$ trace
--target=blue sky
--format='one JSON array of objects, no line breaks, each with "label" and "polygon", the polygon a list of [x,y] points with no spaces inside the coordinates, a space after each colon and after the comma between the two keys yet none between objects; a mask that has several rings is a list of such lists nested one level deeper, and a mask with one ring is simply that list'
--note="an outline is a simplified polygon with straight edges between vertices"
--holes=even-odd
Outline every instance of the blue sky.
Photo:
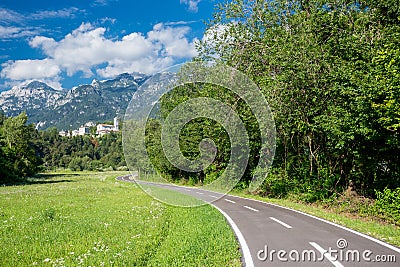
[{"label": "blue sky", "polygon": [[70,88],[78,84],[89,82],[93,79],[109,79],[120,73],[138,71],[146,73],[153,73],[169,66],[189,60],[196,54],[194,47],[196,40],[202,39],[205,31],[204,21],[212,18],[214,7],[220,0],[159,0],[155,1],[135,0],[77,0],[69,1],[65,0],[49,1],[1,0],[0,5],[0,91],[34,80],[44,81],[55,88]]}]

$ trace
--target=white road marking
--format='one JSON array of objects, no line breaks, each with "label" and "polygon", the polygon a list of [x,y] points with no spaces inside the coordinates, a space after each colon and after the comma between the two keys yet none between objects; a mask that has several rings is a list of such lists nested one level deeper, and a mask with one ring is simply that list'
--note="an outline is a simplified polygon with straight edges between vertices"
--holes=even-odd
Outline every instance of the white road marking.
[{"label": "white road marking", "polygon": [[208,195],[213,198],[217,198],[219,197],[212,195]]},{"label": "white road marking", "polygon": [[268,217],[271,219],[287,228],[290,229],[293,227],[289,225],[273,217]]},{"label": "white road marking", "polygon": [[[294,212],[314,219],[331,225],[359,236],[374,242],[392,250],[396,252],[400,253],[400,248],[396,247],[385,242],[372,237],[357,231],[349,228],[330,221],[308,214],[307,213],[290,208],[286,207],[276,204],[259,200],[243,197],[232,195],[224,194],[226,195],[235,198],[243,199],[252,201],[260,203],[267,205],[276,207]],[[138,185],[140,182],[144,182],[139,179],[138,180],[134,180]],[[209,193],[214,193],[213,191],[202,189],[204,191],[211,192]],[[185,188],[185,186],[175,186],[177,187],[181,187]],[[159,185],[159,183],[152,183],[152,184]],[[149,181],[148,184],[151,184]],[[115,178],[118,179],[119,177]]]},{"label": "white road marking", "polygon": [[236,237],[237,237],[240,244],[244,259],[246,267],[254,267],[254,263],[248,246],[243,235],[240,231],[238,227],[230,216],[222,210],[216,206],[212,204],[211,205],[213,206],[226,218],[228,222],[231,226],[235,233]]},{"label": "white road marking", "polygon": [[321,254],[322,255],[328,260],[336,267],[345,267],[342,264],[333,257],[332,256],[328,251],[324,249],[318,244],[314,242],[309,242],[309,244],[319,251]]},{"label": "white road marking", "polygon": [[198,194],[204,195],[203,194],[205,193],[199,192],[195,192]]},{"label": "white road marking", "polygon": [[185,191],[192,191],[189,189],[185,189]]},{"label": "white road marking", "polygon": [[228,195],[228,196],[246,200],[250,200],[256,202],[276,207],[294,212],[314,219],[331,225],[359,236],[374,242],[392,250],[396,252],[400,253],[400,248],[396,247],[385,242],[372,237],[357,231],[349,228],[330,221],[315,216],[301,211],[286,207],[276,204],[259,200],[243,197],[231,195]]},{"label": "white road marking", "polygon": [[253,208],[245,205],[246,206],[242,206],[250,210],[257,212],[259,212],[259,210]]},{"label": "white road marking", "polygon": [[231,203],[235,203],[237,202],[227,199],[223,199],[226,201]]}]

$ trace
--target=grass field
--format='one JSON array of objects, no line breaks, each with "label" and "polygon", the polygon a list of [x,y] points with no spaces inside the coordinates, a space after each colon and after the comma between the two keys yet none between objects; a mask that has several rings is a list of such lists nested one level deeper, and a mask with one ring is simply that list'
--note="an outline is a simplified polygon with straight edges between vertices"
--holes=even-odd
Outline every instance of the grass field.
[{"label": "grass field", "polygon": [[161,204],[145,194],[135,184],[117,181],[114,178],[124,173],[59,173],[43,175],[24,185],[0,187],[0,266],[173,266],[241,266],[239,247],[232,231],[221,214],[211,206],[205,206],[193,208],[178,208]]}]

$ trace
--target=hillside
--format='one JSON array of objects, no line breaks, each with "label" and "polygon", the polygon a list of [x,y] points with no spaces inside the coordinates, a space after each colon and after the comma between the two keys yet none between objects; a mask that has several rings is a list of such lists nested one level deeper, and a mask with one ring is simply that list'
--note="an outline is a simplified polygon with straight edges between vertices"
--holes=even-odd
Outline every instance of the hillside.
[{"label": "hillside", "polygon": [[24,111],[28,114],[28,123],[34,123],[38,129],[44,129],[55,126],[59,129],[74,129],[87,122],[101,122],[111,120],[118,115],[123,116],[126,108],[132,96],[136,91],[150,76],[140,73],[124,73],[119,75],[115,79],[101,81],[95,80],[90,84],[82,84],[67,90],[57,90],[42,82],[34,81],[22,86],[16,86],[11,89],[0,94],[0,102],[1,110],[8,116],[15,116]]}]

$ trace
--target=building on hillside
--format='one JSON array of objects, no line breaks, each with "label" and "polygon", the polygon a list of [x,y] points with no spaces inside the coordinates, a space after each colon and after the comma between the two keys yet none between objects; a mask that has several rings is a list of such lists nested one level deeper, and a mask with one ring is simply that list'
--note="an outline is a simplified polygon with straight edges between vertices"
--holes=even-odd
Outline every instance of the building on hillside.
[{"label": "building on hillside", "polygon": [[59,132],[60,137],[61,136],[67,137],[71,134],[67,131],[62,130],[62,131]]},{"label": "building on hillside", "polygon": [[72,130],[72,136],[78,136],[79,134],[79,130]]},{"label": "building on hillside", "polygon": [[97,125],[97,129],[96,134],[103,136],[105,134],[107,134],[113,132],[118,132],[119,130],[118,118],[116,116],[114,119],[114,125],[106,124],[99,124]]},{"label": "building on hillside", "polygon": [[[96,126],[93,122],[89,122],[84,125],[80,126],[78,130],[66,131],[63,130],[58,133],[60,134],[58,135],[67,137],[74,136],[79,136],[90,135],[90,127]],[[118,132],[119,130],[119,124],[118,119],[116,116],[114,119],[114,123],[113,125],[107,124],[97,124],[97,127],[96,134],[102,136],[109,133],[114,132]]]},{"label": "building on hillside", "polygon": [[114,127],[115,131],[119,131],[119,125],[118,118],[116,117],[114,117]]},{"label": "building on hillside", "polygon": [[79,135],[83,136],[85,135],[89,135],[90,133],[90,128],[86,126],[81,126],[78,131],[79,131]]}]

